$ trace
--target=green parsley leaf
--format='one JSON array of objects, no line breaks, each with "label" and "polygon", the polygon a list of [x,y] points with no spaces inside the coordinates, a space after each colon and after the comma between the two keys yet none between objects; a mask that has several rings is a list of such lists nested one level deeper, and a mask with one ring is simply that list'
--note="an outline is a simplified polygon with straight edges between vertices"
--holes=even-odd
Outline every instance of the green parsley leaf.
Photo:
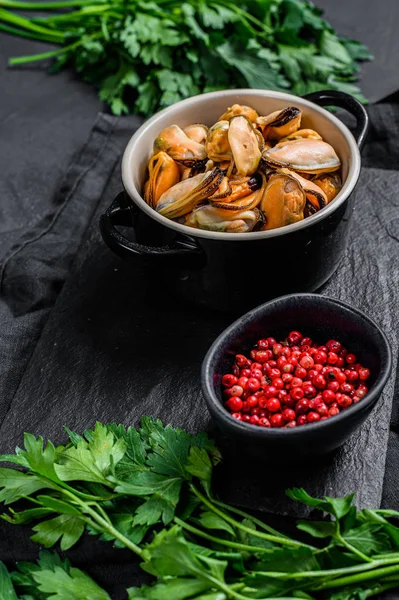
[{"label": "green parsley leaf", "polygon": [[319,538],[324,538],[333,537],[336,532],[336,522],[320,521],[321,522],[313,521],[299,521],[297,524],[297,528],[309,534],[314,537]]},{"label": "green parsley leaf", "polygon": [[209,44],[209,37],[207,33],[205,33],[198,23],[195,17],[195,10],[193,6],[187,2],[184,2],[181,6],[181,10],[184,17],[184,20],[190,31],[193,36],[207,45]]},{"label": "green parsley leaf", "polygon": [[373,60],[373,56],[367,47],[363,44],[357,41],[344,38],[340,37],[339,39],[340,43],[344,45],[349,54],[354,61],[366,61]]},{"label": "green parsley leaf", "polygon": [[52,519],[43,522],[35,526],[33,529],[36,533],[30,538],[34,541],[42,545],[46,548],[49,548],[53,546],[60,540],[60,546],[62,550],[67,550],[73,546],[80,538],[84,531],[85,525],[83,520],[79,517],[63,514]]},{"label": "green parsley leaf", "polygon": [[175,578],[169,580],[164,583],[159,583],[152,586],[143,586],[140,588],[131,588],[127,590],[128,594],[129,600],[140,600],[143,598],[154,600],[184,600],[188,598],[197,598],[197,595],[203,591],[208,589],[209,587],[208,583],[200,580],[188,578]]},{"label": "green parsley leaf", "polygon": [[51,489],[52,485],[36,476],[19,471],[7,468],[0,468],[0,501],[7,505],[7,504],[11,504],[23,498],[31,495],[38,490],[49,488]]},{"label": "green parsley leaf", "polygon": [[330,498],[326,496],[322,500],[311,497],[303,488],[294,488],[287,491],[287,495],[292,499],[300,502],[310,507],[326,512],[335,516],[338,520],[343,518],[350,510],[352,506],[355,493],[342,498]]},{"label": "green parsley leaf", "polygon": [[199,524],[206,529],[215,530],[220,530],[225,531],[232,536],[236,535],[235,534],[234,529],[222,518],[214,513],[210,511],[204,511],[200,516],[198,520]]},{"label": "green parsley leaf", "polygon": [[39,518],[47,516],[53,512],[50,508],[34,508],[21,511],[17,512],[12,509],[9,509],[9,513],[1,515],[1,518],[11,524],[23,524],[28,523]]},{"label": "green parsley leaf", "polygon": [[79,480],[110,485],[106,478],[113,468],[124,456],[126,449],[126,445],[123,439],[115,440],[113,433],[107,430],[106,426],[97,423],[91,437],[91,441],[87,442],[84,440],[78,441],[77,445],[64,450],[58,458],[57,463],[54,467],[59,478],[63,481],[68,481]]},{"label": "green parsley leaf", "polygon": [[383,531],[383,527],[379,524],[365,523],[360,526],[350,530],[343,536],[346,541],[365,554],[369,556],[380,553],[388,552],[391,550],[391,546],[388,535]]},{"label": "green parsley leaf", "polygon": [[266,553],[262,554],[262,558],[256,565],[256,571],[271,572],[285,572],[290,573],[312,571],[320,570],[320,566],[312,550],[307,548],[295,548],[291,549],[275,547]]},{"label": "green parsley leaf", "polygon": [[76,568],[70,568],[69,573],[57,566],[52,570],[43,570],[32,573],[33,579],[38,583],[38,587],[41,591],[51,595],[52,600],[82,600],[110,600],[110,596],[93,581],[88,575]]},{"label": "green parsley leaf", "polygon": [[341,62],[345,64],[352,65],[352,59],[350,54],[346,47],[340,42],[337,36],[329,31],[325,30],[322,33],[320,45],[321,53],[325,55]]},{"label": "green parsley leaf", "polygon": [[239,71],[246,81],[249,87],[264,89],[268,89],[281,90],[288,86],[284,78],[269,67],[267,61],[257,57],[241,51],[230,42],[226,43],[216,48],[216,51],[223,60],[229,65]]},{"label": "green parsley leaf", "polygon": [[11,578],[4,564],[0,561],[0,600],[18,600],[17,596],[14,589]]},{"label": "green parsley leaf", "polygon": [[210,489],[212,473],[212,464],[207,451],[203,448],[191,447],[189,455],[186,465],[187,472],[201,480],[200,481],[209,495]]}]

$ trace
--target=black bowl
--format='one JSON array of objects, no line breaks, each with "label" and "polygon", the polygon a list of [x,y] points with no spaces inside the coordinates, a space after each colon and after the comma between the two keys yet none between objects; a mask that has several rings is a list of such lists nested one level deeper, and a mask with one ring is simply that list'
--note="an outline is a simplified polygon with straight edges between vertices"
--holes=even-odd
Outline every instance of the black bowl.
[{"label": "black bowl", "polygon": [[[222,432],[234,440],[236,447],[266,459],[272,450],[273,458],[286,456],[299,458],[311,454],[322,454],[334,450],[358,429],[369,415],[379,398],[391,372],[392,361],[391,350],[386,336],[376,323],[359,310],[335,299],[315,294],[296,294],[281,297],[266,303],[245,314],[224,331],[214,342],[203,361],[202,372],[202,389],[209,412]],[[258,339],[271,336],[278,340],[284,339],[291,330],[297,330],[322,344],[331,339],[337,339],[356,355],[361,363],[370,369],[371,375],[367,383],[370,391],[361,401],[344,410],[338,415],[327,420],[290,429],[266,429],[233,419],[223,406],[221,377],[230,370],[236,353],[248,353]]]}]

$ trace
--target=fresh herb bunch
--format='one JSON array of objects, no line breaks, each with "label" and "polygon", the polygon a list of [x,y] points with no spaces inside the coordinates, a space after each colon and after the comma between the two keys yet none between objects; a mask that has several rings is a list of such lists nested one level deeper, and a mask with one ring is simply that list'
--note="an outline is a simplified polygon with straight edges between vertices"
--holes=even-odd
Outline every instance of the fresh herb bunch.
[{"label": "fresh herb bunch", "polygon": [[[0,31],[61,45],[60,49],[37,55],[11,59],[10,64],[15,65],[54,57],[52,72],[69,65],[85,80],[96,85],[100,98],[108,104],[114,114],[134,112],[148,115],[161,108],[198,93],[236,87],[245,87],[289,91],[301,95],[323,89],[333,89],[348,92],[365,101],[355,83],[359,72],[359,62],[372,58],[366,47],[358,42],[337,36],[331,26],[321,17],[322,11],[309,2],[300,0],[252,0],[248,3],[231,0],[157,0],[75,0],[39,1],[0,0]],[[50,16],[27,18],[13,12],[20,9],[47,10],[54,12]]]},{"label": "fresh herb bunch", "polygon": [[[109,594],[95,583],[87,574],[76,568],[72,567],[69,560],[49,551],[41,551],[37,563],[25,562],[18,562],[16,571],[9,573],[4,564],[0,563],[0,600],[111,600]],[[22,595],[17,596],[17,592]]]},{"label": "fresh herb bunch", "polygon": [[[388,589],[399,587],[399,528],[394,523],[399,513],[386,510],[356,510],[352,497],[315,499],[301,489],[290,490],[288,494],[291,498],[330,516],[331,520],[298,522],[298,527],[307,540],[298,540],[281,533],[239,509],[220,502],[212,493],[212,473],[220,458],[218,450],[205,434],[193,436],[170,426],[164,427],[160,421],[144,417],[140,428],[98,424],[82,436],[67,429],[70,440],[66,445],[43,444],[43,440],[26,433],[24,448],[0,457],[1,462],[15,464],[0,469],[0,501],[7,505],[17,504],[20,510],[10,509],[1,517],[13,524],[23,524],[35,521],[33,540],[49,549],[59,541],[62,550],[67,550],[77,543],[85,529],[118,547],[127,547],[140,557],[142,568],[157,579],[153,585],[128,590],[129,598],[137,600],[226,600],[230,598],[241,600],[276,598],[314,600],[365,600]],[[37,567],[19,568],[23,575],[13,575],[14,584],[37,586],[37,595],[30,589],[23,600],[39,598],[98,600],[109,596],[93,591],[94,582],[67,563],[47,564],[42,557]],[[0,592],[7,587],[7,574],[3,568],[3,580],[0,573]],[[56,573],[61,583],[58,590],[52,590]],[[81,587],[80,595],[72,595],[73,585]],[[15,600],[13,595],[4,598]]]}]

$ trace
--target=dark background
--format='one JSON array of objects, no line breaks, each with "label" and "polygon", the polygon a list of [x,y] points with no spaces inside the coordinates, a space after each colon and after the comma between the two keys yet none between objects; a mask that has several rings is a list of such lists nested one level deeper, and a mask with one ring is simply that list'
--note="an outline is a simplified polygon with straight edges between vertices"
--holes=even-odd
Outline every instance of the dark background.
[{"label": "dark background", "polygon": [[[3,336],[0,329],[0,451],[12,450],[27,429],[50,436],[59,436],[62,424],[84,425],[85,402],[89,402],[88,411],[100,420],[111,415],[117,420],[126,420],[134,411],[125,403],[129,389],[121,386],[119,403],[114,390],[107,388],[107,369],[119,374],[121,381],[129,381],[129,364],[119,356],[132,342],[144,344],[155,328],[146,326],[162,319],[162,313],[139,278],[132,283],[128,270],[104,248],[96,255],[90,250],[97,241],[95,223],[87,230],[96,208],[91,199],[101,197],[108,184],[107,197],[119,191],[118,175],[120,152],[129,133],[121,121],[102,117],[93,125],[102,106],[92,88],[76,80],[69,71],[56,76],[48,75],[44,64],[7,70],[7,57],[43,51],[44,45],[0,34],[0,298]],[[395,0],[382,0],[376,3],[369,0],[319,0],[318,5],[325,8],[327,17],[340,33],[368,44],[376,59],[362,68],[362,85],[365,95],[378,102],[399,88],[399,74],[396,66],[399,47],[399,3]],[[135,585],[138,571],[128,551],[114,551],[110,546],[92,538],[67,554],[77,565],[86,569],[118,597],[127,585]],[[365,150],[365,166],[393,170],[398,168],[396,141],[399,128],[399,112],[392,101],[371,113],[375,124],[371,134],[372,145]],[[188,310],[185,336],[186,352],[181,368],[195,379],[197,356],[203,354],[212,339],[231,319],[210,314],[204,316],[206,330],[198,331],[195,312]],[[29,541],[29,530],[0,524],[0,560],[12,561],[36,558],[37,546]],[[397,442],[396,411],[394,407],[383,497],[385,506],[397,506],[399,446]],[[135,388],[135,401],[143,412],[158,414],[158,392],[149,368]],[[174,360],[168,349],[173,346],[173,333],[163,339],[153,360],[164,360],[164,370],[159,373],[158,387],[170,385],[168,366]],[[130,303],[135,311],[146,302],[149,308],[127,323],[124,315],[118,313],[118,305]],[[372,489],[383,477],[380,466],[374,474],[371,464],[363,487]],[[123,296],[102,298],[107,282],[117,281],[117,290],[124,291]],[[91,376],[90,357],[103,358],[102,376]],[[394,277],[387,312],[397,312],[397,281]],[[388,247],[394,261],[395,246],[390,236],[385,245],[382,237],[375,251],[384,254]],[[362,189],[373,188],[376,171],[370,170],[364,177]],[[198,391],[183,382],[179,393],[198,396]],[[386,197],[390,199],[399,182],[391,176]],[[379,189],[384,191],[385,173],[378,170]],[[68,340],[67,329],[75,329],[78,335]],[[188,415],[185,424],[191,430],[195,425]],[[131,131],[139,122],[129,120]],[[79,314],[79,321],[72,322],[73,314]],[[107,398],[113,398],[113,406],[107,405]],[[78,403],[68,399],[81,398]]]}]

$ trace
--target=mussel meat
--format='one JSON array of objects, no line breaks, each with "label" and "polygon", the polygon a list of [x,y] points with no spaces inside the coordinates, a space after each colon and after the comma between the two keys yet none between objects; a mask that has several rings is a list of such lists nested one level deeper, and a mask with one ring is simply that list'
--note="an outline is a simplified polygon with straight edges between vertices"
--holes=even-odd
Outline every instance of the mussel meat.
[{"label": "mussel meat", "polygon": [[238,175],[245,176],[254,174],[258,168],[262,154],[259,145],[259,140],[249,120],[243,116],[236,116],[231,119],[228,134],[228,139],[233,156],[235,165]]},{"label": "mussel meat", "polygon": [[299,129],[302,115],[301,111],[297,108],[291,106],[278,111],[276,111],[266,116],[261,116],[257,118],[256,122],[262,130],[265,140],[277,141],[293,133]]},{"label": "mussel meat", "polygon": [[234,104],[233,106],[229,107],[225,113],[219,118],[219,121],[226,120],[228,121],[235,116],[244,116],[249,119],[253,123],[255,123],[259,115],[254,109],[245,105]]},{"label": "mussel meat", "polygon": [[166,153],[162,151],[157,154],[152,156],[148,164],[149,178],[146,184],[144,196],[146,201],[151,207],[156,209],[158,201],[164,192],[179,182],[180,178],[179,168],[176,162]]},{"label": "mussel meat", "polygon": [[306,194],[300,183],[295,178],[288,174],[278,173],[274,173],[270,178],[263,194],[260,207],[266,218],[266,223],[261,229],[266,230],[282,227],[299,221],[304,219],[304,211],[306,203]]},{"label": "mussel meat", "polygon": [[188,126],[183,129],[184,133],[192,140],[196,142],[201,144],[205,144],[206,136],[207,138],[208,128],[206,125],[197,123],[198,124],[192,124]]},{"label": "mussel meat", "polygon": [[204,230],[225,232],[230,233],[243,233],[252,231],[257,224],[263,219],[259,209],[235,211],[224,210],[211,205],[205,205],[195,209],[188,217],[186,221],[186,225]]},{"label": "mussel meat", "polygon": [[209,159],[213,160],[215,162],[230,161],[232,157],[232,153],[228,137],[229,127],[229,121],[225,120],[221,120],[217,122],[209,129],[205,145],[205,150]]},{"label": "mussel meat", "polygon": [[206,160],[207,156],[204,145],[199,143],[188,137],[184,131],[177,125],[171,125],[171,126],[163,130],[156,139],[154,143],[154,153],[158,153],[160,151],[164,151],[175,160],[181,162],[186,166],[192,166],[196,163],[194,162]]},{"label": "mussel meat", "polygon": [[238,179],[231,179],[227,187],[222,194],[220,188],[216,194],[208,198],[209,202],[214,206],[226,210],[250,210],[258,206],[261,200],[264,189],[266,185],[266,176],[262,173],[257,173],[255,176]]},{"label": "mussel meat", "polygon": [[313,139],[322,140],[322,137],[315,131],[311,129],[300,129],[281,139],[280,142],[291,141],[298,139]]},{"label": "mussel meat", "polygon": [[212,171],[196,175],[178,183],[162,194],[157,204],[156,209],[160,214],[171,219],[175,219],[191,212],[198,204],[206,199],[216,191],[223,177],[223,173],[216,166]]},{"label": "mussel meat", "polygon": [[335,171],[339,169],[341,164],[340,160],[332,146],[326,142],[320,140],[303,138],[299,139],[280,143],[273,147],[264,151],[263,156],[264,160],[271,166],[278,167],[286,167],[300,172],[317,174],[319,173]]},{"label": "mussel meat", "polygon": [[332,174],[325,174],[318,177],[312,182],[321,188],[325,194],[327,199],[327,203],[331,202],[336,196],[342,188],[342,181],[340,176],[337,172]]},{"label": "mussel meat", "polygon": [[297,173],[288,169],[282,169],[278,171],[278,172],[287,174],[295,178],[301,185],[305,192],[307,200],[306,206],[306,210],[309,214],[313,214],[322,208],[326,206],[328,202],[327,197],[323,190],[314,182],[310,180],[306,179]]}]

